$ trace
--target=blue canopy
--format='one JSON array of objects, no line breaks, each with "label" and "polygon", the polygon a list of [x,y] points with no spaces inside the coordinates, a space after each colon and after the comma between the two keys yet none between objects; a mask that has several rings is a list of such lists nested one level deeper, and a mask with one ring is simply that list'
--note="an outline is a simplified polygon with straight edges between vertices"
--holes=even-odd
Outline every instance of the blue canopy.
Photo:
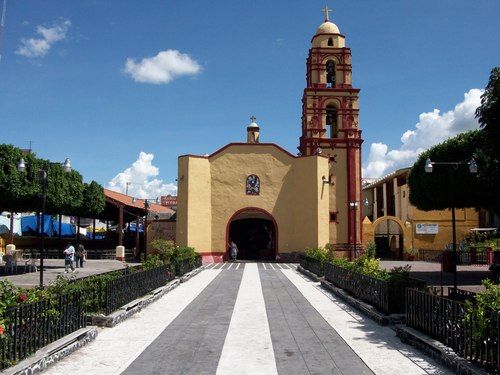
[{"label": "blue canopy", "polygon": [[[135,232],[137,231],[136,226],[137,225],[133,222],[129,224],[130,231]],[[143,226],[141,225],[139,225],[139,233],[142,233],[143,231]]]},{"label": "blue canopy", "polygon": [[[74,237],[76,233],[74,229],[73,225],[72,225],[68,223],[61,223],[61,236],[64,237]],[[53,225],[53,229],[54,235],[59,235],[59,221],[54,220]]]},{"label": "blue canopy", "polygon": [[[38,221],[38,216],[27,216],[21,218],[21,227],[22,235],[37,235],[38,233],[37,229],[39,228]],[[52,236],[53,230],[52,217],[49,215],[44,215],[44,227],[42,233],[47,236]]]}]

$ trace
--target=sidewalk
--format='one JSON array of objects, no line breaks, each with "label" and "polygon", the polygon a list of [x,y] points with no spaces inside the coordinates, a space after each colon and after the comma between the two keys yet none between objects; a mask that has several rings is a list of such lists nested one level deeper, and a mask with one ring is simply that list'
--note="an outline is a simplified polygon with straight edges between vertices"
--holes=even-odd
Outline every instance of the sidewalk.
[{"label": "sidewalk", "polygon": [[[441,273],[441,264],[436,262],[432,262],[414,261],[410,262],[406,261],[380,261],[381,268],[389,270],[395,267],[403,266],[407,264],[411,266],[410,276],[415,278],[426,281],[429,286],[441,286],[441,275],[443,287],[453,286],[453,273],[449,272]],[[457,275],[458,285],[460,288],[476,292],[484,290],[484,287],[481,285],[483,280],[491,277],[488,265],[459,265],[457,268]]]},{"label": "sidewalk", "polygon": [[[87,260],[84,264],[84,268],[75,269],[75,273],[69,273],[65,275],[77,278],[81,278],[93,275],[121,269],[125,268],[127,266],[134,266],[140,263],[130,263],[114,260]],[[2,276],[1,275],[0,280],[9,280],[17,286],[25,288],[31,288],[39,285],[40,271],[16,275]],[[44,262],[44,284],[48,284],[52,281],[56,279],[58,275],[64,275],[64,259],[46,259]]]}]

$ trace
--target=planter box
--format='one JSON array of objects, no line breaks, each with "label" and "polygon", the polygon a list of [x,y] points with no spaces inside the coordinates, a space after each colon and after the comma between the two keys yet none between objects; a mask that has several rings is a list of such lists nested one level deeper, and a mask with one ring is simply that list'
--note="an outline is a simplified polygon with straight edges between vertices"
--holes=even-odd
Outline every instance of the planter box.
[{"label": "planter box", "polygon": [[301,259],[300,263],[303,268],[308,270],[315,274],[319,277],[323,277],[324,275],[324,266],[321,261],[317,260],[317,259],[305,256]]}]

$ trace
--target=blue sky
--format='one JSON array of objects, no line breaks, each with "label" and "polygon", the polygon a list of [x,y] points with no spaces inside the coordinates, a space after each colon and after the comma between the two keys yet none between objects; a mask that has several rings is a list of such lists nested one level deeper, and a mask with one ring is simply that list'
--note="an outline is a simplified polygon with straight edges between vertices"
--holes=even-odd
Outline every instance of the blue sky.
[{"label": "blue sky", "polygon": [[[62,161],[67,155],[86,180],[94,179],[105,185],[120,172],[125,172],[121,179],[135,178],[146,186],[135,194],[150,194],[174,181],[177,173],[177,156],[184,153],[208,154],[229,142],[244,140],[249,116],[254,113],[261,127],[262,141],[278,143],[295,153],[300,133],[301,97],[305,82],[305,60],[312,36],[323,19],[324,1],[97,1],[42,1],[8,0],[0,63],[0,142],[25,147],[30,139],[38,156]],[[365,173],[379,175],[412,160],[417,152],[436,140],[476,126],[470,114],[481,93],[468,90],[485,87],[492,66],[500,65],[500,3],[496,0],[459,1],[444,0],[398,1],[339,1],[326,1],[333,10],[332,20],[338,25],[352,51],[354,86],[361,88],[360,123],[365,141],[363,149]],[[171,80],[165,83],[140,82],[140,62],[167,50],[178,51],[174,59],[184,58],[188,70],[177,67]],[[127,59],[133,68],[125,72]],[[139,158],[139,164],[127,170]],[[138,156],[141,151],[152,156]],[[405,131],[407,143],[401,139]]]}]

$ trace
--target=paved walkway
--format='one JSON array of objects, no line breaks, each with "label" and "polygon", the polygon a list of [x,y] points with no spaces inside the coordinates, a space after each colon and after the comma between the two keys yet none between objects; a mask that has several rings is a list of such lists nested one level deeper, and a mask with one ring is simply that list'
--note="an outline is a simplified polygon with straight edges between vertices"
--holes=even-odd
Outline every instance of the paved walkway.
[{"label": "paved walkway", "polygon": [[[46,259],[44,262],[44,284],[46,285],[57,278],[58,275],[65,275],[69,277],[80,278],[88,276],[107,272],[122,269],[128,266],[132,266],[140,263],[130,263],[114,260],[87,260],[84,264],[84,268],[76,269],[76,273],[71,273],[65,274],[64,259]],[[31,288],[39,285],[40,271],[6,276],[1,276],[0,280],[8,280],[20,287],[27,288]],[[40,263],[37,260],[37,265]]]},{"label": "paved walkway", "polygon": [[294,374],[447,374],[448,372],[412,348],[401,343],[391,328],[381,326],[351,310],[313,282],[298,273],[294,264],[246,263],[210,264],[205,270],[142,311],[114,328],[101,330],[96,340],[48,369],[47,374]]},{"label": "paved walkway", "polygon": [[[412,261],[413,262],[401,261],[381,261],[381,267],[389,270],[395,267],[410,265],[411,269],[410,273],[412,277],[426,281],[429,286],[439,286],[442,284],[444,287],[453,285],[453,273],[449,272],[441,272],[441,264],[436,262]],[[483,279],[491,278],[488,265],[459,265],[457,268],[457,280],[460,288],[477,292],[484,290],[484,288],[481,284]]]}]

